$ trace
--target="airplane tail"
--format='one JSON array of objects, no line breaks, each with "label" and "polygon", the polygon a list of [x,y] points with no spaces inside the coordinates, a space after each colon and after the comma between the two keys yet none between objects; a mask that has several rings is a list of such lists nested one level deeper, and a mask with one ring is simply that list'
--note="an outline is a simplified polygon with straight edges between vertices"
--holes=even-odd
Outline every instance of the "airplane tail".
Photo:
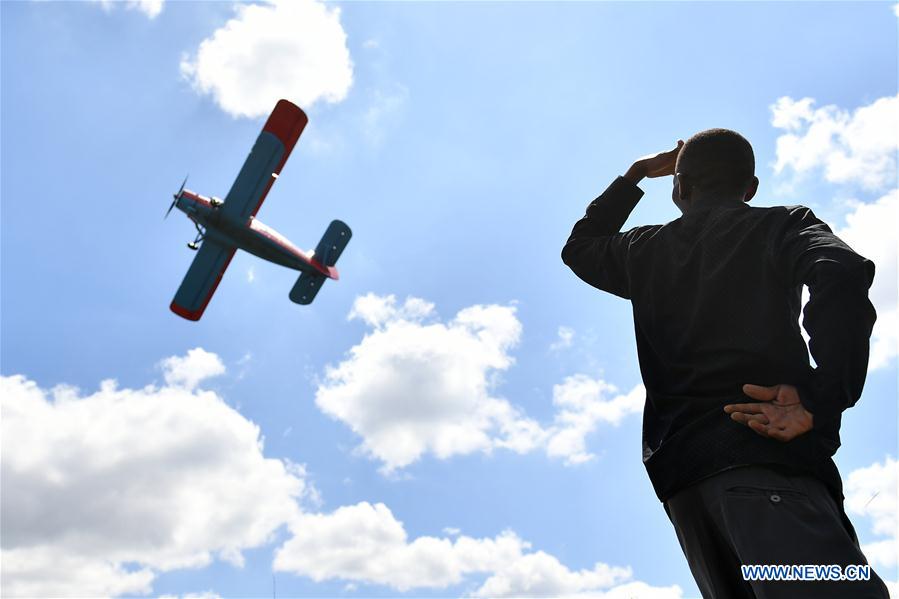
[{"label": "airplane tail", "polygon": [[319,272],[306,271],[302,273],[293,287],[289,295],[291,301],[303,305],[310,304],[318,293],[326,278],[338,278],[336,269],[330,268],[335,265],[339,257],[349,241],[352,235],[350,228],[340,220],[334,220],[330,224],[313,253],[312,259],[320,264],[333,274],[327,277]]}]

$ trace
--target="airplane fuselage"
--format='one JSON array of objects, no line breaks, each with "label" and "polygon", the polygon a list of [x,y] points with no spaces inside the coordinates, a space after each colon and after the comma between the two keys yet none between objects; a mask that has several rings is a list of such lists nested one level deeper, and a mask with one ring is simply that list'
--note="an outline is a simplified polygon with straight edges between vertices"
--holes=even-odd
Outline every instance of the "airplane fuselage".
[{"label": "airplane fuselage", "polygon": [[176,207],[197,224],[205,229],[204,238],[208,238],[222,244],[229,245],[244,250],[265,260],[299,271],[320,273],[330,278],[337,279],[337,272],[335,268],[322,265],[315,257],[302,251],[281,234],[252,216],[245,220],[238,220],[224,213],[222,204],[214,205],[213,199],[184,189],[176,201]]}]

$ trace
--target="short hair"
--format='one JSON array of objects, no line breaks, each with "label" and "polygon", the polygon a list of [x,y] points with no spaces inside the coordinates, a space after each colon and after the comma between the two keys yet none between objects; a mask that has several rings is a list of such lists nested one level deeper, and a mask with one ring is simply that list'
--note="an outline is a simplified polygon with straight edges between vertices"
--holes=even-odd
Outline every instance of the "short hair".
[{"label": "short hair", "polygon": [[740,134],[731,130],[720,128],[713,128],[696,133],[686,141],[678,155],[674,172],[685,174],[697,187],[709,192],[739,193],[744,191],[754,176],[755,159],[751,144]]}]

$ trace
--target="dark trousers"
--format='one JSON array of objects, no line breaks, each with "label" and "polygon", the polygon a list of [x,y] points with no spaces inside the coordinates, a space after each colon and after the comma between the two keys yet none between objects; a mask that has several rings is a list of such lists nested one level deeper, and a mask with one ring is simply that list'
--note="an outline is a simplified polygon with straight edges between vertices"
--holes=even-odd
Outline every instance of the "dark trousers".
[{"label": "dark trousers", "polygon": [[733,468],[709,477],[677,493],[664,504],[695,579],[704,599],[798,599],[803,598],[890,599],[886,587],[872,569],[868,581],[745,581],[740,566],[773,564],[802,565],[808,564],[845,566],[867,564],[854,530],[843,509],[823,483],[813,476],[760,465]]}]

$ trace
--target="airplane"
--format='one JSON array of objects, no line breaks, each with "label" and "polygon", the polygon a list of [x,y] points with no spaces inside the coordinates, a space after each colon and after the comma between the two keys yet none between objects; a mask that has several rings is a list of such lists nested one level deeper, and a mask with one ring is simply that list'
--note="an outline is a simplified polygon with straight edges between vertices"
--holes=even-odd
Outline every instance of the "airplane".
[{"label": "airplane", "polygon": [[198,233],[188,247],[197,252],[170,306],[173,313],[192,321],[200,320],[236,250],[240,249],[272,262],[301,272],[289,295],[290,300],[303,305],[311,303],[326,279],[338,280],[339,276],[335,264],[352,236],[350,228],[340,220],[332,221],[314,251],[308,254],[299,249],[282,235],[256,218],[256,214],[279,174],[308,121],[306,114],[297,106],[281,98],[269,117],[224,201],[214,196],[207,197],[186,189],[186,177],[164,217],[176,207],[194,223]]}]

